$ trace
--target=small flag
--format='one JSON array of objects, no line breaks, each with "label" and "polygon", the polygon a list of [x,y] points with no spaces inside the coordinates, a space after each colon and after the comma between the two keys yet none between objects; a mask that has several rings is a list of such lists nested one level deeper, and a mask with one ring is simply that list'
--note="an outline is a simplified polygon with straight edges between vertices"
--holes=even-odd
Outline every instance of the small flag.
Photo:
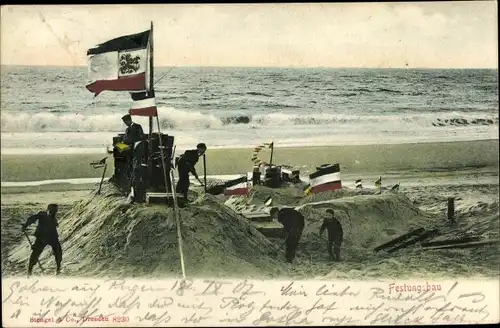
[{"label": "small flag", "polygon": [[309,195],[311,192],[311,188],[310,184],[309,184],[305,186],[303,190],[305,195]]},{"label": "small flag", "polygon": [[309,175],[310,181],[310,192],[315,194],[318,193],[340,189],[342,188],[340,176],[340,165],[338,163],[331,165],[332,164],[327,164],[317,167],[317,171]]},{"label": "small flag", "polygon": [[248,176],[246,175],[239,178],[229,181],[228,180],[225,184],[224,195],[233,195],[238,196],[247,195],[249,190],[248,183]]},{"label": "small flag", "polygon": [[375,182],[375,186],[377,187],[381,187],[381,181],[382,183],[381,175],[378,180]]},{"label": "small flag", "polygon": [[131,93],[132,103],[129,113],[130,115],[141,116],[146,116],[153,117],[157,116],[157,108],[155,100],[155,96],[154,92],[147,92]]},{"label": "small flag", "polygon": [[148,89],[147,75],[149,63],[148,59],[149,47],[149,43],[151,31],[149,30],[135,34],[122,36],[105,42],[87,50],[88,61],[88,77],[92,82],[85,87],[93,93],[95,97],[105,90],[116,91],[144,91]]},{"label": "small flag", "polygon": [[363,188],[362,184],[362,180],[361,179],[357,179],[355,182],[356,186],[356,188]]},{"label": "small flag", "polygon": [[396,192],[399,191],[400,184],[399,183],[395,185],[391,188],[391,192],[392,191]]}]

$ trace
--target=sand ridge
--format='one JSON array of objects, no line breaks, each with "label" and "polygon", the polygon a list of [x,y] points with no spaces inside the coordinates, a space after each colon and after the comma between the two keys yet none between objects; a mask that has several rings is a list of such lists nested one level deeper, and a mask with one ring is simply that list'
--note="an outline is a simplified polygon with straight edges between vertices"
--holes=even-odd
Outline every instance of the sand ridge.
[{"label": "sand ridge", "polygon": [[[304,198],[298,197],[296,188],[271,189],[261,186],[254,188],[250,201],[263,202],[271,194],[280,205],[296,206],[306,217],[306,225],[295,262],[291,264],[285,263],[282,251],[277,257],[271,254],[282,241],[269,239],[260,234],[247,220],[223,204],[223,199],[201,193],[195,196],[196,201],[188,207],[180,210],[186,270],[189,277],[303,277],[385,277],[421,274],[425,276],[447,274],[483,274],[489,276],[499,273],[496,261],[498,249],[493,247],[469,251],[433,251],[423,252],[414,247],[394,254],[373,253],[374,247],[416,227],[445,227],[442,220],[436,220],[436,215],[417,208],[406,194],[386,192],[381,195],[360,195],[358,191],[346,189],[338,192],[329,192]],[[60,219],[60,232],[63,251],[64,274],[75,276],[179,277],[181,272],[174,215],[172,209],[162,205],[148,206],[141,204],[129,205],[111,184],[106,183],[102,195],[93,195],[74,204]],[[326,208],[334,208],[344,227],[343,262],[329,263],[324,236],[317,235]],[[21,238],[15,241],[6,254],[2,270],[4,275],[24,273],[29,252],[27,241]],[[476,217],[467,229],[478,228],[480,220],[482,229],[490,229],[498,217],[493,203],[489,216]],[[43,266],[51,269],[54,265],[50,251],[46,250],[41,258]],[[472,254],[476,254],[472,268],[461,263]],[[448,233],[455,236],[458,230],[450,227]],[[20,235],[18,231],[11,232]]]}]

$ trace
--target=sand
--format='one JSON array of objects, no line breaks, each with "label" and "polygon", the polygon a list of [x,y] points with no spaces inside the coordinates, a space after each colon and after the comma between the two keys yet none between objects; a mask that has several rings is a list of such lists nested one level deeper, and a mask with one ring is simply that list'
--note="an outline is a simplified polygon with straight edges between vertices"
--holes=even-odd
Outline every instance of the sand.
[{"label": "sand", "polygon": [[[273,163],[297,166],[303,171],[308,171],[318,165],[337,162],[341,164],[341,173],[364,173],[368,172],[381,173],[402,171],[452,171],[470,168],[475,169],[488,167],[498,172],[498,140],[484,140],[480,141],[382,145],[337,146],[317,147],[300,147],[280,148],[276,141]],[[103,169],[95,170],[89,164],[90,162],[104,158],[106,154],[97,154],[93,155],[84,154],[80,155],[1,155],[1,181],[33,181],[55,179],[100,178]],[[252,164],[250,160],[253,150],[253,144],[247,149],[209,149],[207,153],[207,175],[226,174],[238,174],[250,171]],[[111,155],[106,177],[111,176],[113,168]],[[261,152],[261,160],[268,160],[269,150]],[[203,165],[200,160],[197,167],[198,172],[203,172]]]},{"label": "sand", "polygon": [[[363,279],[397,277],[432,278],[477,276],[498,277],[498,245],[474,249],[424,251],[416,246],[392,254],[372,252],[374,247],[416,227],[438,228],[445,237],[468,235],[491,239],[499,239],[498,184],[498,141],[468,143],[379,146],[371,147],[328,147],[346,161],[354,160],[370,159],[366,174],[374,176],[378,169],[386,174],[397,174],[401,182],[400,193],[385,192],[374,196],[375,189],[366,189],[363,196],[350,188],[303,198],[297,188],[279,189],[256,187],[249,201],[260,205],[271,195],[275,204],[298,206],[306,218],[306,225],[295,263],[285,264],[283,252],[276,256],[269,254],[282,241],[262,236],[248,221],[223,205],[223,198],[193,193],[196,203],[181,211],[187,274],[192,277],[197,276],[275,278],[336,278]],[[70,276],[113,276],[160,277],[181,276],[175,226],[172,210],[164,206],[125,205],[112,186],[106,185],[102,196],[95,196],[95,186],[48,185],[40,187],[2,188],[2,275],[24,274],[29,253],[28,243],[20,232],[20,226],[29,215],[43,209],[47,203],[55,201],[61,204],[60,231],[64,252],[64,274]],[[329,262],[324,240],[317,234],[325,208],[333,208],[338,214],[346,233],[343,249],[344,262],[336,263]],[[315,155],[317,151],[280,149],[279,153],[288,154],[300,165],[320,164],[330,161],[327,157]],[[456,206],[458,224],[449,226],[446,220],[446,199],[450,196],[457,197]],[[17,181],[38,176],[31,165],[24,164],[19,171],[24,173]],[[48,248],[41,257],[44,266],[53,271],[55,264]],[[220,150],[221,168],[227,154],[249,151],[245,150]],[[47,172],[49,178],[64,178],[65,170]],[[248,168],[245,160],[238,158],[232,164]],[[451,153],[430,158],[430,154],[439,154],[445,148]],[[392,155],[377,159],[379,153]],[[410,159],[403,157],[415,152]],[[408,181],[417,181],[415,186]],[[390,186],[385,179],[384,186]],[[7,158],[7,166],[12,165]]]}]

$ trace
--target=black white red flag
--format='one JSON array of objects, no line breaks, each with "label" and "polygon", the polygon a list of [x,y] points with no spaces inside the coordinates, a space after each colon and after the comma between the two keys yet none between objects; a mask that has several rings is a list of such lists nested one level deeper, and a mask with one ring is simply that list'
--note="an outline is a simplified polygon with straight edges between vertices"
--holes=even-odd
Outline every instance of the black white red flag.
[{"label": "black white red flag", "polygon": [[309,187],[310,191],[309,192],[314,194],[329,191],[337,190],[342,188],[342,185],[340,175],[340,165],[337,163],[332,165],[331,164],[327,164],[317,167],[316,171],[309,175],[310,183]]},{"label": "black white red flag", "polygon": [[92,82],[86,86],[89,91],[93,92],[95,96],[106,90],[113,91],[148,91],[149,45],[151,30],[135,34],[123,36],[107,41],[92,48],[87,51],[88,61],[88,74],[89,78]]},{"label": "black white red flag", "polygon": [[157,110],[154,91],[148,92],[131,93],[132,100],[132,104],[129,113],[130,115],[141,116],[145,116],[154,117],[158,115]]}]

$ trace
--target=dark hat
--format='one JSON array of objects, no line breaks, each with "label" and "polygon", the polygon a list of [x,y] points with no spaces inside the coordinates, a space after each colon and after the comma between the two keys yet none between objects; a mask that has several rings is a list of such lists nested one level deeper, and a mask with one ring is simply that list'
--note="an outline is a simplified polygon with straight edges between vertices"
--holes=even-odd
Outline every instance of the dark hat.
[{"label": "dark hat", "polygon": [[58,209],[58,205],[54,203],[52,203],[48,205],[47,208],[47,209],[51,210],[49,209]]},{"label": "dark hat", "polygon": [[327,213],[334,215],[334,213],[333,209],[327,209],[326,212]]},{"label": "dark hat", "polygon": [[196,148],[199,149],[207,149],[206,144],[204,143],[200,143],[198,144],[197,144]]},{"label": "dark hat", "polygon": [[127,114],[123,116],[122,119],[123,121],[127,120],[131,120],[132,119],[130,114]]}]

